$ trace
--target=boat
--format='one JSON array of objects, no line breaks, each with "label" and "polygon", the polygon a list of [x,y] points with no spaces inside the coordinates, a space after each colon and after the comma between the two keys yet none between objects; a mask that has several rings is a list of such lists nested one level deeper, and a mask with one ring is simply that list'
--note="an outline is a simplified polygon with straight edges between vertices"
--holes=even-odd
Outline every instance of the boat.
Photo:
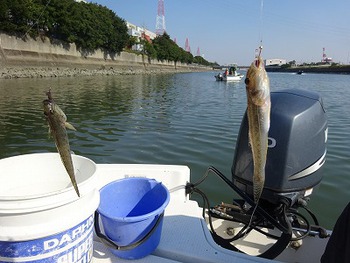
[{"label": "boat", "polygon": [[296,74],[301,75],[305,73],[301,70],[299,70]]},{"label": "boat", "polygon": [[[266,167],[268,175],[273,176],[273,181],[267,178],[262,196],[257,207],[252,200],[252,158],[248,140],[247,115],[244,115],[237,141],[231,175],[227,176],[214,167],[209,165],[207,171],[199,181],[193,182],[189,167],[184,165],[132,164],[96,164],[95,176],[99,179],[95,186],[98,191],[111,182],[127,178],[151,178],[163,184],[170,191],[170,201],[165,211],[160,242],[156,249],[149,255],[134,262],[146,262],[241,262],[245,263],[260,262],[319,262],[327,244],[331,232],[319,226],[316,217],[306,206],[315,186],[322,181],[322,167],[325,161],[327,133],[327,121],[321,98],[317,93],[303,90],[292,89],[270,93],[273,106],[271,113],[271,126],[269,136],[269,152]],[[214,205],[209,204],[210,196],[199,189],[209,176],[213,176],[227,185],[226,191],[232,191],[232,199]],[[133,262],[116,257],[100,236],[94,233],[93,240],[92,263],[126,262]],[[203,206],[190,198],[194,193],[203,198]],[[304,210],[313,218],[313,223],[298,211]],[[303,137],[294,136],[293,132],[303,129]],[[302,117],[291,118],[293,114]],[[310,123],[306,129],[304,123]],[[318,145],[318,147],[308,147],[311,145]],[[290,107],[285,107],[287,102]]]},{"label": "boat", "polygon": [[225,75],[223,77],[223,81],[240,81],[244,76],[244,75],[240,73],[234,72],[233,74]]},{"label": "boat", "polygon": [[[191,181],[191,172],[187,166],[130,164],[97,164],[100,181],[100,187],[112,181],[133,176],[140,177],[154,178],[166,185],[171,194],[170,202],[165,211],[164,219],[160,243],[155,251],[150,255],[134,262],[210,262],[214,263],[240,262],[244,263],[259,262],[270,262],[272,261],[256,256],[277,241],[260,233],[252,233],[240,240],[235,241],[234,244],[240,252],[231,250],[219,245],[214,239],[210,230],[208,219],[203,219],[203,208],[195,201],[190,199],[186,189],[186,184]],[[328,240],[328,239],[318,237],[318,232],[313,230],[301,241],[292,241],[273,261],[278,262],[319,262]],[[222,218],[212,218],[212,223],[216,233],[226,239],[232,238],[234,233],[238,233],[242,228],[242,224]],[[129,260],[125,261],[116,258],[98,237],[94,235],[93,254],[93,262],[105,263],[110,262],[133,262]],[[275,232],[269,229],[269,235]]]},{"label": "boat", "polygon": [[237,67],[231,67],[223,73],[218,73],[215,77],[217,81],[240,81],[244,76],[243,74],[239,73],[237,73],[236,68]]}]

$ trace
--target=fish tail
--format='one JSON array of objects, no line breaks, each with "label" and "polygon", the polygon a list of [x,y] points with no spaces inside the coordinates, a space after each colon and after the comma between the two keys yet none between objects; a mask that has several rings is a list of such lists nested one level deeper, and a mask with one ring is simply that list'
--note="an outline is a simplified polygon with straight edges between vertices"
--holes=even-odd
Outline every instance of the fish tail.
[{"label": "fish tail", "polygon": [[80,194],[76,180],[72,161],[70,163],[72,164],[66,166],[66,164],[63,160],[63,164],[64,163],[66,167],[65,167],[70,178],[72,184],[74,188],[76,193],[77,193],[78,197],[80,197]]},{"label": "fish tail", "polygon": [[254,176],[253,179],[253,187],[254,201],[256,204],[258,203],[262,193],[265,179],[264,176],[260,176],[262,175],[258,176]]},{"label": "fish tail", "polygon": [[79,197],[80,197],[80,193],[76,182],[75,178],[71,178],[72,183],[75,190],[78,196]]},{"label": "fish tail", "polygon": [[65,153],[62,153],[62,150],[60,151],[59,147],[57,147],[58,151],[61,156],[61,159],[70,178],[72,184],[74,188],[76,193],[77,193],[78,197],[80,197],[80,193],[78,187],[75,176],[74,168],[72,158],[70,154],[69,144],[68,145],[68,155],[65,151]]}]

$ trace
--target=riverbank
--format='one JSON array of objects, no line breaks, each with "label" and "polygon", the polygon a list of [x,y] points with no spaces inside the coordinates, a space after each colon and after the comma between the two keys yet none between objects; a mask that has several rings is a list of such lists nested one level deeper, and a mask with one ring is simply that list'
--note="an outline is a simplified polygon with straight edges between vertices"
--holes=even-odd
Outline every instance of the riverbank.
[{"label": "riverbank", "polygon": [[285,72],[292,73],[301,72],[299,71],[306,73],[318,73],[339,74],[350,74],[350,65],[322,65],[318,66],[304,66],[298,67],[284,68],[266,67],[266,71],[269,72]]},{"label": "riverbank", "polygon": [[66,77],[89,76],[106,75],[104,76],[113,75],[125,75],[148,74],[176,73],[187,72],[192,72],[209,71],[209,68],[183,67],[176,69],[172,67],[164,67],[160,66],[156,67],[146,67],[131,64],[122,66],[110,65],[107,66],[103,65],[89,65],[61,66],[30,66],[26,65],[22,66],[15,66],[5,67],[0,69],[0,79],[32,78],[47,78]]},{"label": "riverbank", "polygon": [[43,38],[34,39],[30,38],[24,39],[18,37],[0,33],[0,79],[25,78],[68,77],[83,76],[106,75],[121,75],[171,73],[209,71],[212,68],[199,65],[176,63],[172,61],[160,61],[143,56],[140,54],[125,52],[118,54],[113,54],[107,53],[101,50],[96,50],[92,52],[85,52],[77,48],[74,43],[65,43],[60,41]]}]

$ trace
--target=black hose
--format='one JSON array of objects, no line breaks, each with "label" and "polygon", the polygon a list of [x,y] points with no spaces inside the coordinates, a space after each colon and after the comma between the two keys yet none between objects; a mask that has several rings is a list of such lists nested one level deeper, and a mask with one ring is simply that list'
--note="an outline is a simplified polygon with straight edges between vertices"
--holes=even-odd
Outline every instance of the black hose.
[{"label": "black hose", "polygon": [[283,205],[283,211],[284,212],[279,215],[279,220],[280,224],[284,226],[288,231],[282,233],[281,237],[277,240],[277,242],[272,245],[268,250],[258,256],[259,257],[270,259],[273,259],[279,255],[286,248],[290,241],[292,236],[292,228],[291,224],[286,215],[286,207],[287,206]]},{"label": "black hose", "polygon": [[[279,255],[286,247],[290,241],[292,236],[292,228],[291,224],[286,215],[286,210],[287,204],[281,202],[280,211],[277,216],[277,220],[267,213],[264,209],[259,206],[256,207],[256,212],[261,216],[266,219],[282,232],[282,235],[279,237],[272,235],[268,236],[277,240],[270,248],[263,253],[257,256],[265,258],[272,259]],[[209,166],[205,174],[198,182],[194,183],[188,183],[186,187],[186,193],[190,194],[194,192],[199,194],[202,196],[204,204],[203,209],[203,216],[205,219],[205,207],[206,205],[209,211],[210,206],[209,201],[205,194],[200,190],[196,187],[204,181],[208,176],[210,171],[216,175],[220,178],[246,201],[253,207],[255,204],[253,200],[245,193],[236,186],[228,179],[218,170],[214,166]],[[229,239],[225,239],[220,236],[216,233],[212,223],[211,213],[208,212],[209,222],[210,227],[214,240],[223,247],[231,250],[240,252],[245,253],[238,249],[229,242],[231,242],[240,238],[244,236],[248,233],[253,229],[260,232],[264,234],[268,234],[255,227],[255,221],[253,226],[245,225],[234,237]]]},{"label": "black hose", "polygon": [[[245,193],[235,185],[228,179],[218,170],[214,167],[213,166],[209,166],[207,171],[211,171],[221,179],[236,192],[246,201],[254,208],[255,204],[253,200]],[[261,216],[265,218],[277,228],[281,231],[283,232],[287,232],[290,230],[281,224],[274,218],[262,208],[259,206],[257,206],[256,211]]]}]

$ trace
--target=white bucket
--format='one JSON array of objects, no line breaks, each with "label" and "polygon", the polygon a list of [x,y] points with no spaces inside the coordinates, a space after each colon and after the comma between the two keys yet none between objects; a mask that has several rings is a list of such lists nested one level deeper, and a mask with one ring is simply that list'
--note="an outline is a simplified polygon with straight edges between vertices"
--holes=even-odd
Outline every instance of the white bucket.
[{"label": "white bucket", "polygon": [[99,204],[100,199],[99,192],[96,188],[95,177],[96,166],[94,162],[82,156],[72,155],[76,177],[81,197],[79,198],[71,184],[70,179],[61,161],[59,154],[55,153],[41,153],[35,154],[21,155],[0,160],[0,262],[91,262],[93,247],[93,215]]}]

